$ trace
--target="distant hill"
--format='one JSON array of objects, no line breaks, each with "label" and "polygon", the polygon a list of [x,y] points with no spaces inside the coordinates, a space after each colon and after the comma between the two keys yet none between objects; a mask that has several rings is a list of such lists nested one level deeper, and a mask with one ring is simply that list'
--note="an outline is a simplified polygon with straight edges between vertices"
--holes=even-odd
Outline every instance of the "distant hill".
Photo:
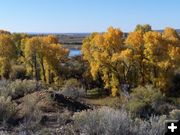
[{"label": "distant hill", "polygon": [[[180,36],[180,29],[176,29],[176,30]],[[162,32],[165,30],[156,30],[154,31]]]},{"label": "distant hill", "polygon": [[63,36],[67,36],[80,37],[85,37],[89,35],[91,34],[89,33],[56,33],[50,32],[52,33],[45,33],[47,32],[44,33],[32,32],[27,33],[30,35],[52,35]]},{"label": "distant hill", "polygon": [[[70,49],[74,48],[75,49],[80,49],[82,44],[83,39],[91,34],[92,33],[35,33],[31,32],[33,33],[27,33],[33,36],[46,35],[53,34],[51,35],[56,35],[58,38],[60,43],[64,45],[66,47]],[[125,32],[124,35],[126,37],[128,36],[128,32]],[[180,29],[176,29],[176,30],[179,34],[180,36]],[[156,30],[154,31],[162,32],[165,30]]]},{"label": "distant hill", "polygon": [[[67,37],[86,37],[90,35],[92,33],[52,33],[54,32],[48,33],[49,32],[45,33],[31,32],[30,32],[27,34],[34,35],[56,35],[60,37],[64,37],[62,36]],[[180,35],[180,29],[176,29],[176,30]],[[156,30],[154,31],[162,32],[165,30]],[[127,34],[128,34],[128,32],[124,32]]]}]

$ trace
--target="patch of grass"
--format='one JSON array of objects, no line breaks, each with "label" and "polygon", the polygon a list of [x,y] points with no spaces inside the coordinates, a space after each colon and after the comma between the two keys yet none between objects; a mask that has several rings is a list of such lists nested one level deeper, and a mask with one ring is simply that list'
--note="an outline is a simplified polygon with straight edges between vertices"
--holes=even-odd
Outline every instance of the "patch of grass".
[{"label": "patch of grass", "polygon": [[88,104],[94,105],[97,106],[107,106],[115,108],[120,108],[122,104],[122,100],[123,102],[122,98],[118,97],[102,97],[104,98],[89,99],[88,100],[87,98],[83,100]]},{"label": "patch of grass", "polygon": [[97,98],[101,96],[102,96],[102,90],[99,88],[93,88],[95,89],[87,90],[86,96],[89,98]]}]

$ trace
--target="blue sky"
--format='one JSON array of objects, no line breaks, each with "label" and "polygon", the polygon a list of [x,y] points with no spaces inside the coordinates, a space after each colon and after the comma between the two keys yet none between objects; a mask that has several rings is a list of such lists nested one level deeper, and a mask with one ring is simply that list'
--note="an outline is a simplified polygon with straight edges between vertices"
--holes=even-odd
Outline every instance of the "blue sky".
[{"label": "blue sky", "polygon": [[180,0],[0,0],[0,29],[4,29],[8,30],[12,32],[58,32],[62,33],[77,32],[91,32],[95,31],[100,32],[104,31],[110,26],[118,27],[123,31],[132,31],[137,24],[144,24],[148,23],[155,29],[162,29],[168,26],[176,28],[180,28]]}]

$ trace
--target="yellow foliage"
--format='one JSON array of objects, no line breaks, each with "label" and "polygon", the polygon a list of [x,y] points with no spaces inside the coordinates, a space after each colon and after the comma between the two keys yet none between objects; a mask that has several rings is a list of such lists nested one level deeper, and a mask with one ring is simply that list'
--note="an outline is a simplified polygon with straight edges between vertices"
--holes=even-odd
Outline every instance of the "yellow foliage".
[{"label": "yellow foliage", "polygon": [[58,38],[56,36],[52,35],[47,35],[49,36],[42,37],[45,43],[50,44],[58,44]]},{"label": "yellow foliage", "polygon": [[144,48],[144,41],[143,37],[144,33],[141,31],[136,31],[131,33],[130,33],[127,38],[125,42],[126,44],[130,46],[130,47],[134,49],[135,53],[138,53],[136,54],[141,53],[142,53],[142,52]]},{"label": "yellow foliage", "polygon": [[[54,78],[56,78],[56,81],[61,68],[61,64],[66,58],[68,56],[69,50],[62,47],[60,44],[56,43],[57,41],[57,39],[53,36],[49,36],[45,37],[33,37],[25,40],[24,43],[25,41],[24,51],[27,68],[28,72],[31,72],[32,75],[36,77],[36,79],[40,79],[37,77],[41,77],[41,79],[45,82],[49,83],[54,81]],[[40,66],[40,70],[39,68]]]},{"label": "yellow foliage", "polygon": [[170,80],[173,74],[180,64],[180,38],[175,30],[171,28],[167,28],[163,33],[152,31],[150,25],[141,26],[139,25],[135,31],[130,33],[124,43],[123,33],[119,29],[115,29],[111,27],[104,33],[94,33],[85,39],[83,42],[82,50],[83,58],[89,62],[91,71],[91,74],[95,80],[97,75],[100,75],[104,82],[104,86],[106,89],[110,89],[113,96],[117,95],[119,91],[121,83],[130,83],[138,85],[144,85],[149,83],[153,83],[155,87],[159,87],[161,89],[167,89],[170,85]]},{"label": "yellow foliage", "polygon": [[163,58],[159,56],[164,56],[164,58],[166,58],[167,46],[166,44],[165,46],[161,33],[152,31],[146,33],[145,32],[144,39],[145,44],[144,49],[145,47],[144,52],[144,54],[145,56],[151,64],[158,64],[156,63],[162,59]]},{"label": "yellow foliage", "polygon": [[0,34],[0,75],[1,77],[5,77],[7,80],[9,77],[9,76],[11,68],[11,63],[16,56],[16,48],[14,44],[10,34]]},{"label": "yellow foliage", "polygon": [[[117,78],[117,76],[112,75],[113,73],[114,72],[119,73],[117,72],[118,68],[117,66],[114,62],[119,63],[121,62],[117,61],[114,55],[120,53],[123,49],[123,33],[118,29],[116,29],[112,27],[110,27],[106,32],[102,34],[98,33],[94,33],[85,39],[83,42],[82,50],[83,58],[89,62],[91,70],[91,73],[95,80],[98,73],[100,74],[105,84],[105,88],[113,90],[112,91],[112,93],[114,97],[117,93],[118,92],[114,92],[119,89],[119,78]],[[114,76],[111,79],[110,76]]]}]

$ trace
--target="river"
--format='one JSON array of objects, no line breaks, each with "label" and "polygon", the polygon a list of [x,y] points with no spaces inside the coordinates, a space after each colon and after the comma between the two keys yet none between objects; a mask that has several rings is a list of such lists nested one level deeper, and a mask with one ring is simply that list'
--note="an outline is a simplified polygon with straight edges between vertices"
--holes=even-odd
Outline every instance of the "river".
[{"label": "river", "polygon": [[70,49],[70,51],[69,56],[72,57],[81,55],[81,51],[77,49]]}]

